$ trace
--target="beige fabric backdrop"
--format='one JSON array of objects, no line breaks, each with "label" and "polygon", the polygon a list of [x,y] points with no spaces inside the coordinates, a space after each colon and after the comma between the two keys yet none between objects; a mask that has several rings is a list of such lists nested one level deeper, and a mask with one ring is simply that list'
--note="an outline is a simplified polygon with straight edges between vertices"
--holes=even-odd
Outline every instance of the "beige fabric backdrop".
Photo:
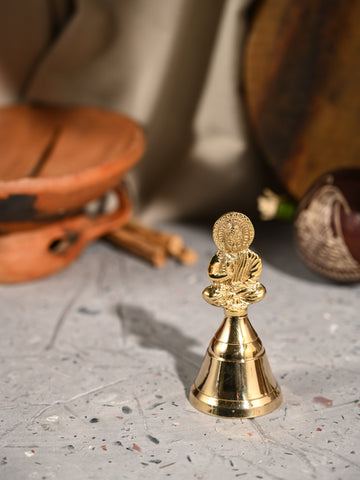
[{"label": "beige fabric backdrop", "polygon": [[233,209],[249,212],[255,209],[255,199],[261,188],[262,177],[260,164],[249,151],[243,119],[240,95],[240,55],[244,24],[243,13],[247,3],[243,0],[83,0],[15,0],[11,2],[0,0],[2,14],[0,18],[0,103],[4,105],[18,101],[34,101],[55,104],[70,104],[99,106],[123,112],[138,121],[146,132],[148,145],[146,155],[132,174],[130,179],[138,212],[145,221],[151,222],[180,217],[215,216],[224,210]]}]

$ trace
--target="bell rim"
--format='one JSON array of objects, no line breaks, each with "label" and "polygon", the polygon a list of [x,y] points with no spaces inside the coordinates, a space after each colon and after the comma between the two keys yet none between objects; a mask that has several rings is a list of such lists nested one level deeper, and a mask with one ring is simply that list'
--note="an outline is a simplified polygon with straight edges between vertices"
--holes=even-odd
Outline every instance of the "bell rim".
[{"label": "bell rim", "polygon": [[[189,400],[192,406],[198,410],[209,415],[224,418],[252,418],[268,414],[280,406],[282,402],[282,394],[279,385],[278,385],[270,392],[263,396],[246,402],[243,399],[242,401],[226,400],[208,396],[202,392],[194,385],[193,386],[190,391]],[[249,406],[245,406],[246,403],[254,405]]]}]

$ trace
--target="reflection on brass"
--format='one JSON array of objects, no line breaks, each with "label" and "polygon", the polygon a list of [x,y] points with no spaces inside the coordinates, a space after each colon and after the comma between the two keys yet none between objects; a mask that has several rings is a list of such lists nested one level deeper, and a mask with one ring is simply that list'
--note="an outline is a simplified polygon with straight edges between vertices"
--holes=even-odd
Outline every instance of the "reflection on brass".
[{"label": "reflection on brass", "polygon": [[263,298],[266,291],[259,281],[262,269],[262,262],[258,255],[249,249],[254,237],[254,228],[247,216],[237,212],[230,212],[220,217],[214,225],[213,237],[218,250],[209,262],[208,275],[212,283],[203,292],[203,298],[212,305],[224,308],[225,318],[209,345],[200,371],[190,391],[190,402],[197,409],[207,414],[224,417],[256,417],[270,412],[279,406],[281,402],[280,388],[272,374],[262,342],[251,325],[247,315],[247,307]]}]

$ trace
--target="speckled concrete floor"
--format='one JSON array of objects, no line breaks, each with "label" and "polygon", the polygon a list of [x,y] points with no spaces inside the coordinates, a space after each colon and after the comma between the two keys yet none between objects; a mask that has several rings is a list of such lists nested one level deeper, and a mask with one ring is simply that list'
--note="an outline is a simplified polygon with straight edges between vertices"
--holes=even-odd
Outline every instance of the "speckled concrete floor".
[{"label": "speckled concrete floor", "polygon": [[215,250],[209,231],[187,226],[173,226],[200,254],[200,263],[189,268],[170,263],[159,271],[101,242],[93,245],[68,269],[50,278],[28,284],[0,287],[1,323],[0,348],[0,476],[2,480],[45,479],[151,479],[168,477],[178,479],[357,479],[360,475],[360,399],[359,365],[360,353],[359,332],[360,286],[337,286],[321,280],[308,272],[294,254],[289,237],[288,227],[258,229],[254,249],[262,255],[264,265],[262,279],[268,291],[266,299],[249,309],[250,319],[264,342],[273,372],[281,384],[284,398],[282,406],[271,414],[251,420],[218,419],[199,413],[188,403],[186,392],[200,367],[208,342],[222,320],[222,312],[206,304],[200,295],[207,283],[206,270],[208,261]]}]

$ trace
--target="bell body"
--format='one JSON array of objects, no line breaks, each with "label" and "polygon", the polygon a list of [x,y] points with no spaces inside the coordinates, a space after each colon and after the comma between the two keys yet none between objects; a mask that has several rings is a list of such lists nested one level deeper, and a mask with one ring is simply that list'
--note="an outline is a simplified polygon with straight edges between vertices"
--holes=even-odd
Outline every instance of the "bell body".
[{"label": "bell body", "polygon": [[269,413],[281,404],[281,391],[271,371],[263,345],[249,321],[247,314],[248,306],[260,301],[265,295],[265,287],[259,282],[262,269],[261,258],[249,248],[255,235],[253,225],[245,215],[238,212],[230,212],[221,216],[215,223],[213,229],[213,239],[219,250],[211,258],[208,268],[208,275],[212,284],[204,289],[203,298],[210,304],[224,309],[225,319],[209,345],[200,371],[191,389],[189,399],[192,405],[200,411],[215,416],[239,418],[255,417]]},{"label": "bell body", "polygon": [[242,315],[227,315],[208,347],[201,369],[191,389],[189,398],[192,405],[199,410],[207,414],[224,417],[255,417],[269,413],[281,404],[281,393],[280,388],[271,371],[264,348],[260,339],[250,323],[246,313]]}]

